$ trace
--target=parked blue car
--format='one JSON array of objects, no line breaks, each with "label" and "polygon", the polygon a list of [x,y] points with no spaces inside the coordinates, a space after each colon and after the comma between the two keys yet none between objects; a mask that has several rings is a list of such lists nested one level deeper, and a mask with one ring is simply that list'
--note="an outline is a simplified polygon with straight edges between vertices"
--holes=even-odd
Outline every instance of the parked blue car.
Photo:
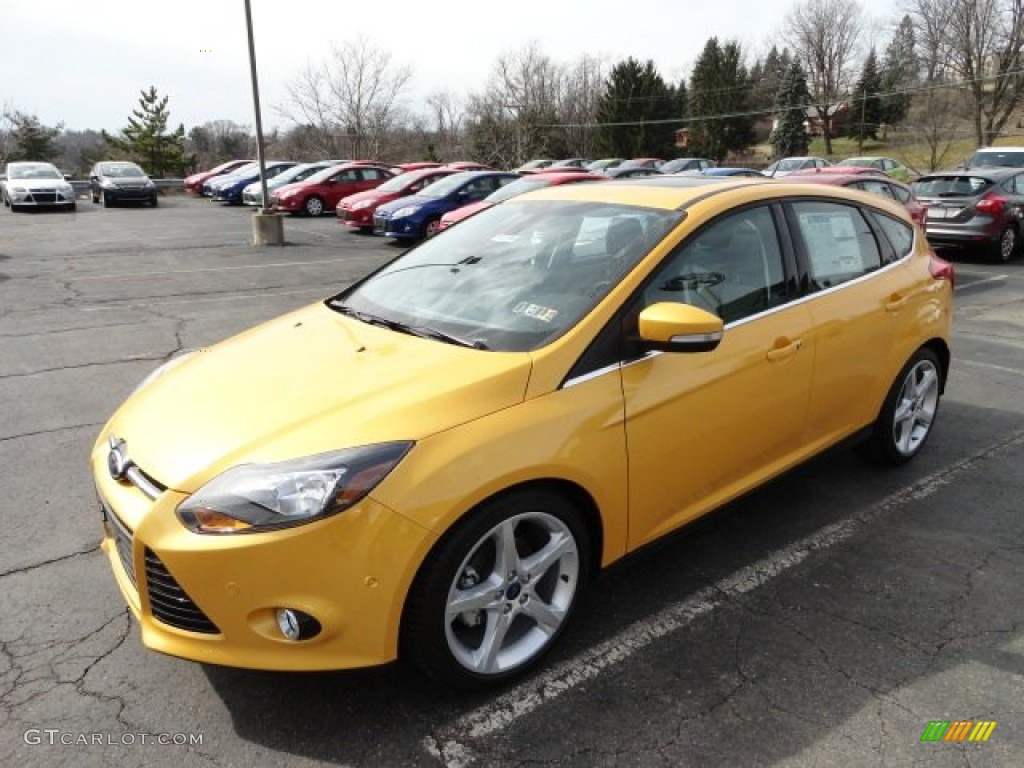
[{"label": "parked blue car", "polygon": [[401,198],[379,206],[374,213],[374,233],[402,240],[413,240],[431,236],[437,232],[440,219],[445,213],[482,199],[506,184],[519,178],[519,174],[508,172],[482,171],[468,171],[447,176],[426,187],[415,195]]},{"label": "parked blue car", "polygon": [[[213,197],[214,201],[228,203],[234,205],[241,204],[243,190],[250,184],[259,180],[259,165],[245,173],[234,174],[216,186]],[[266,178],[270,179],[298,164],[293,161],[270,161],[265,163]]]},{"label": "parked blue car", "polygon": [[222,184],[229,183],[234,180],[240,174],[246,174],[258,168],[258,163],[251,162],[236,169],[232,172],[207,179],[203,184],[202,193],[204,197],[213,197]]}]

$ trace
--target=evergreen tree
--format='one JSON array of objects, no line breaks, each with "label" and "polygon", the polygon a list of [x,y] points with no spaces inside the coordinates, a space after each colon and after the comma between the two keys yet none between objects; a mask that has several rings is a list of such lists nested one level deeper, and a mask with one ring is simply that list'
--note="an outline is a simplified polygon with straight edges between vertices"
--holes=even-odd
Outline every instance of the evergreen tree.
[{"label": "evergreen tree", "polygon": [[35,115],[28,115],[18,111],[3,114],[11,124],[10,137],[13,149],[8,160],[51,161],[60,156],[61,152],[55,141],[62,129],[62,124],[52,127],[44,126]]},{"label": "evergreen tree", "polygon": [[742,52],[738,42],[731,41],[720,46],[716,38],[710,38],[695,65],[690,84],[689,103],[691,115],[689,141],[694,153],[719,161],[723,160],[729,152],[745,149],[752,141],[753,116],[751,112],[751,84],[742,60]]},{"label": "evergreen tree", "polygon": [[170,114],[167,109],[168,97],[160,98],[152,85],[149,90],[140,92],[140,107],[132,112],[134,116],[128,119],[129,125],[123,129],[121,137],[114,137],[104,131],[103,138],[112,150],[137,161],[151,176],[162,177],[169,173],[183,175],[186,167],[192,165],[192,159],[185,156],[185,130],[182,124],[172,133],[166,132]]},{"label": "evergreen tree", "polygon": [[751,104],[754,109],[769,111],[775,105],[782,82],[790,66],[792,57],[787,47],[780,52],[777,47],[773,46],[763,59],[759,59],[751,68],[749,75],[752,89]]},{"label": "evergreen tree", "polygon": [[810,140],[806,125],[807,113],[810,97],[805,73],[799,61],[794,58],[789,66],[780,86],[775,104],[775,125],[769,140],[774,149],[776,157],[799,156],[807,154]]},{"label": "evergreen tree", "polygon": [[642,64],[631,57],[614,66],[609,74],[597,110],[598,121],[600,125],[596,145],[600,155],[621,157],[665,157],[673,150],[675,130],[681,123],[679,91],[667,85],[650,60]]},{"label": "evergreen tree", "polygon": [[909,15],[905,15],[896,30],[886,50],[881,73],[882,90],[884,94],[881,98],[881,119],[884,125],[897,124],[906,118],[911,104],[911,95],[906,91],[917,83],[920,65],[915,49],[916,43],[913,19]]},{"label": "evergreen tree", "polygon": [[847,126],[848,137],[858,139],[858,152],[862,151],[864,138],[877,139],[877,133],[882,121],[882,103],[880,94],[882,90],[882,78],[878,68],[876,50],[872,48],[864,62],[861,75],[855,86],[851,95],[850,116]]}]

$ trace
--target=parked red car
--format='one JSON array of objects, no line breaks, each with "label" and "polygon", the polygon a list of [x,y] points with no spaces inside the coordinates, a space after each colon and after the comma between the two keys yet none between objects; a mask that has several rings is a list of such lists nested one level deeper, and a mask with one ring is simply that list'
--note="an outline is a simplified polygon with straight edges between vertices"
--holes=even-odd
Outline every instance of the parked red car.
[{"label": "parked red car", "polygon": [[606,177],[579,170],[563,170],[559,172],[539,172],[525,176],[500,188],[482,200],[451,211],[442,216],[439,223],[439,231],[445,229],[462,220],[476,213],[500,202],[532,190],[569,183],[604,181]]},{"label": "parked red car", "polygon": [[234,160],[223,163],[210,170],[204,171],[188,176],[184,181],[184,188],[188,191],[198,194],[202,193],[204,182],[211,178],[218,176],[227,174],[237,169],[255,161],[246,159],[247,160]]},{"label": "parked red car", "polygon": [[457,173],[453,168],[434,167],[411,171],[398,175],[375,188],[350,195],[341,199],[336,208],[338,223],[364,231],[373,231],[373,213],[379,205],[401,197],[417,194],[420,190],[442,177]]},{"label": "parked red car", "polygon": [[[882,173],[871,169],[858,169],[853,173],[839,173],[830,168],[824,168],[819,171],[812,170],[796,172],[786,177],[784,182],[822,184],[855,188],[874,193],[902,203],[915,223],[924,228],[926,208],[920,204],[909,186],[894,180]],[[848,171],[854,169],[844,168]]]},{"label": "parked red car", "polygon": [[279,212],[302,213],[312,216],[318,216],[327,211],[334,210],[341,198],[362,191],[375,188],[396,175],[386,167],[351,163],[326,169],[300,182],[286,185],[276,190],[271,197],[272,209]]}]

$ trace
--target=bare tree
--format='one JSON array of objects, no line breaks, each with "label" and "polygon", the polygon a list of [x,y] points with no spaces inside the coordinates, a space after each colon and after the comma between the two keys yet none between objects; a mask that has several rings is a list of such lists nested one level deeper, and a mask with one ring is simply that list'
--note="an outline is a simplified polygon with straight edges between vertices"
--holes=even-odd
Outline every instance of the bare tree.
[{"label": "bare tree", "polygon": [[320,150],[331,157],[345,154],[351,157],[381,156],[387,133],[406,116],[400,99],[413,74],[410,67],[393,65],[390,52],[375,46],[363,36],[340,44],[333,44],[328,59],[320,65],[310,64],[293,80],[286,84],[289,100],[278,108],[282,115],[296,124],[310,127],[318,134]]},{"label": "bare tree", "polygon": [[595,56],[583,55],[576,63],[566,70],[557,111],[560,121],[567,125],[564,131],[565,144],[569,155],[592,158],[595,147],[596,131],[591,127],[597,121],[598,109],[604,89],[607,66],[603,59]]},{"label": "bare tree", "polygon": [[444,90],[431,93],[425,101],[433,119],[434,149],[436,156],[440,159],[448,161],[455,160],[459,154],[461,146],[462,125],[465,114],[460,101],[449,91]]},{"label": "bare tree", "polygon": [[842,104],[849,86],[856,76],[856,57],[865,23],[863,8],[854,0],[804,0],[792,9],[786,20],[786,41],[804,65],[807,72],[813,105],[822,121],[826,154],[832,154],[831,135],[832,117],[837,107]]},{"label": "bare tree", "polygon": [[1024,95],[1024,77],[1021,73],[1022,53],[1024,46],[1024,0],[950,0],[950,11],[946,19],[945,29],[950,66],[954,75],[961,80],[972,97],[975,134],[979,146],[987,146],[999,135]]}]

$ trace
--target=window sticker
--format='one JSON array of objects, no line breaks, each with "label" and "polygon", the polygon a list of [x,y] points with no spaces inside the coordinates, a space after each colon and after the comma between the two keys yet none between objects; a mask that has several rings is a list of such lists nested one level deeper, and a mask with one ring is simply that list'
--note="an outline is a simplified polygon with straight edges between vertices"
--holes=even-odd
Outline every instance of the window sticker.
[{"label": "window sticker", "polygon": [[529,302],[522,301],[515,305],[513,309],[513,313],[536,318],[545,322],[551,322],[558,314],[558,310],[553,309]]}]

